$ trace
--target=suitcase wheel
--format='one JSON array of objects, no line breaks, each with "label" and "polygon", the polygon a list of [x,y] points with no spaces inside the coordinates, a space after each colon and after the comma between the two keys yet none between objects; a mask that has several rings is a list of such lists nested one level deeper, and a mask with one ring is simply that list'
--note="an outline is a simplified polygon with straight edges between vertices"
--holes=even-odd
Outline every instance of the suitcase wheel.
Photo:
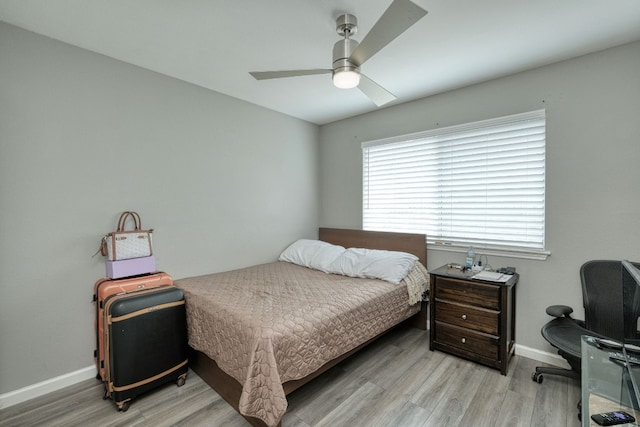
[{"label": "suitcase wheel", "polygon": [[119,403],[118,406],[118,410],[122,412],[126,412],[129,409],[130,405],[130,401],[126,401],[122,403]]},{"label": "suitcase wheel", "polygon": [[182,387],[186,382],[186,379],[187,375],[185,372],[185,374],[180,376],[176,381],[176,383],[178,387]]}]

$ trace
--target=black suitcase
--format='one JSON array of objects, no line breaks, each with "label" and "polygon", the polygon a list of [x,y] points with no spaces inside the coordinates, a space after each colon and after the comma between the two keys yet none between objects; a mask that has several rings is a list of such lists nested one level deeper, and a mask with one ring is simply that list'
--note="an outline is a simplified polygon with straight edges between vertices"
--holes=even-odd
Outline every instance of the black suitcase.
[{"label": "black suitcase", "polygon": [[152,274],[147,274],[118,279],[102,278],[95,282],[93,300],[95,302],[96,314],[95,324],[96,336],[96,348],[94,352],[94,358],[97,370],[97,379],[106,380],[105,370],[106,360],[109,354],[105,354],[106,323],[107,317],[104,310],[106,300],[110,297],[117,294],[131,293],[160,287],[173,286],[173,280],[171,276],[163,272],[159,272]]},{"label": "black suitcase", "polygon": [[182,290],[173,286],[130,293],[117,294],[106,299],[104,305],[105,327],[105,354],[105,398],[111,398],[121,411],[127,411],[132,399],[165,383],[175,381],[179,387],[185,383],[188,367],[188,351],[184,296]]}]

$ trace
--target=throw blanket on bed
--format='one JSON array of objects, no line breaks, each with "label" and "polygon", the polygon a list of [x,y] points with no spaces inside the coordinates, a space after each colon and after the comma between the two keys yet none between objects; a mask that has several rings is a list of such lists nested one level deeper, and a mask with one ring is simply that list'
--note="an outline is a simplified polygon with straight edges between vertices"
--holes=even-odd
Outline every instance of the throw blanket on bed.
[{"label": "throw blanket on bed", "polygon": [[[326,273],[285,262],[276,262],[233,271],[178,280],[174,283],[185,292],[190,346],[212,358],[223,371],[237,380],[244,387],[238,408],[242,414],[262,419],[269,426],[277,425],[286,410],[287,402],[282,383],[304,377],[317,370],[327,362],[351,350],[419,311],[420,304],[410,306],[407,302],[407,285],[404,281],[396,285],[381,280],[356,278]],[[414,275],[423,275],[422,285],[410,285],[425,287],[428,279],[424,268]],[[412,278],[416,284],[420,281]]]},{"label": "throw blanket on bed", "polygon": [[429,275],[425,267],[420,262],[416,262],[413,268],[405,278],[403,282],[406,282],[407,289],[409,296],[409,304],[413,305],[421,301],[423,294],[429,290]]}]

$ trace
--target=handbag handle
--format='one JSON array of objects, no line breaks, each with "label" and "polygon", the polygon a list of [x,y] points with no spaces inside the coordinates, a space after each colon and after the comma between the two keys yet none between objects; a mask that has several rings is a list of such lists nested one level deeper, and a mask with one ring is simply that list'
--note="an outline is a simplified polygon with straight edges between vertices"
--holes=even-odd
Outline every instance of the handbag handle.
[{"label": "handbag handle", "polygon": [[[134,211],[131,211],[130,213],[133,218],[136,225],[134,226],[136,227],[135,230],[142,230],[141,219],[138,213]],[[124,227],[124,222],[123,225]]]},{"label": "handbag handle", "polygon": [[128,219],[130,216],[133,220],[134,224],[134,230],[141,230],[141,221],[140,217],[138,213],[133,211],[126,211],[121,214],[118,222],[117,231],[120,232],[125,231],[125,226]]}]

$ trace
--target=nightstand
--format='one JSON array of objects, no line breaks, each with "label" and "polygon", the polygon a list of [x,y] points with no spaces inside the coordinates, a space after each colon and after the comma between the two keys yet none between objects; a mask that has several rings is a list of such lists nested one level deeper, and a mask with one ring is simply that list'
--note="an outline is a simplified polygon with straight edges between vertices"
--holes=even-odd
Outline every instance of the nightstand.
[{"label": "nightstand", "polygon": [[515,286],[519,279],[518,274],[514,274],[505,282],[497,282],[473,279],[474,273],[470,271],[464,272],[456,268],[444,266],[430,272],[430,349],[444,351],[500,370],[502,375],[506,375],[509,361],[514,352],[515,342]]}]

